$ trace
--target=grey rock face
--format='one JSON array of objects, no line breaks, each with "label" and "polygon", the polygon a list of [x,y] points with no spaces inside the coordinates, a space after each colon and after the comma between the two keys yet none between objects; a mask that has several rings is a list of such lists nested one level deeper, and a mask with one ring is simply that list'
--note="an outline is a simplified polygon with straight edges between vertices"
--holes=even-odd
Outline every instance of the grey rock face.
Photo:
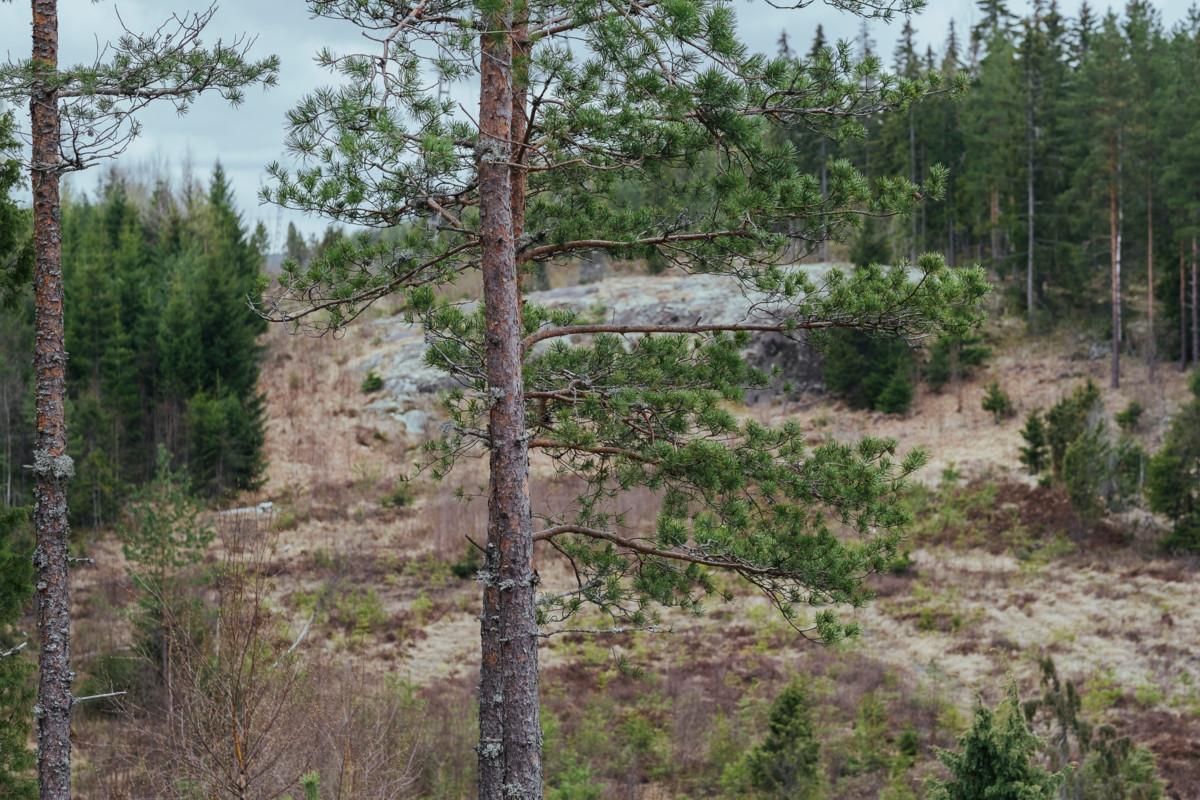
[{"label": "grey rock face", "polygon": [[[620,276],[585,284],[528,293],[528,302],[551,307],[570,307],[590,312],[592,316],[614,324],[656,323],[685,324],[754,321],[769,318],[770,308],[762,305],[765,298],[746,293],[732,280],[723,276],[666,274],[658,276]],[[380,346],[357,364],[364,374],[373,369],[384,379],[384,386],[368,407],[402,421],[411,433],[423,432],[429,424],[425,410],[436,394],[455,385],[454,379],[424,362],[427,345],[421,328],[397,318],[385,318],[373,322]],[[767,334],[755,336],[746,356],[759,369],[779,368],[782,374],[769,389],[754,391],[748,400],[756,402],[779,396],[786,382],[795,394],[822,390],[819,356],[802,335]]]}]

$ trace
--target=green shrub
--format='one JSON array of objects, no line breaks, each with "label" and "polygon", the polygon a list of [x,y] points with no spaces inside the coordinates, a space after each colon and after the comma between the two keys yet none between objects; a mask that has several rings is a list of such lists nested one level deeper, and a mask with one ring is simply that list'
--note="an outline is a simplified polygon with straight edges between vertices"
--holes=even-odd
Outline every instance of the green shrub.
[{"label": "green shrub", "polygon": [[988,386],[982,402],[982,409],[993,414],[994,422],[998,425],[1005,419],[1012,416],[1015,412],[1011,399],[1000,386],[998,380],[993,380]]},{"label": "green shrub", "polygon": [[854,408],[867,408],[889,413],[904,413],[910,409],[913,397],[913,379],[914,357],[908,345],[900,339],[850,330],[836,330],[824,337],[823,370],[825,384],[830,392],[843,399]]},{"label": "green shrub", "polygon": [[383,378],[374,370],[370,370],[363,379],[361,385],[361,389],[362,393],[367,394],[373,393],[382,390],[384,386]]},{"label": "green shrub", "polygon": [[463,580],[471,580],[475,578],[480,566],[478,551],[471,545],[462,557],[450,564],[450,571],[456,577]]},{"label": "green shrub", "polygon": [[1200,472],[1200,371],[1195,371],[1190,384],[1194,398],[1178,412],[1170,427],[1162,448],[1150,459],[1147,472],[1147,488],[1150,507],[1155,511],[1166,515],[1173,522],[1173,531],[1164,543],[1169,550],[1200,551],[1200,480],[1196,480]]},{"label": "green shrub", "polygon": [[1101,407],[1100,391],[1094,382],[1089,379],[1085,385],[1077,388],[1072,394],[1053,405],[1045,414],[1046,436],[1050,451],[1051,466],[1054,474],[1060,480],[1063,476],[1063,469],[1067,448],[1087,430],[1090,418],[1099,414]]},{"label": "green shrub", "polygon": [[391,491],[386,494],[380,501],[383,506],[391,508],[404,508],[410,506],[414,500],[415,494],[410,483],[404,480],[398,480]]},{"label": "green shrub", "polygon": [[1104,426],[1096,426],[1071,442],[1066,451],[1063,463],[1063,472],[1068,496],[1073,507],[1084,520],[1093,521],[1101,516],[1110,493],[1113,473],[1112,464],[1112,449]]},{"label": "green shrub", "polygon": [[1046,743],[1044,754],[1052,770],[1062,770],[1062,796],[1106,800],[1159,800],[1162,796],[1162,784],[1158,777],[1152,753],[1125,737],[1119,737],[1111,726],[1102,725],[1097,728],[1080,716],[1082,710],[1109,708],[1125,694],[1110,676],[1105,676],[1087,696],[1080,695],[1072,681],[1059,679],[1053,660],[1046,658],[1042,660],[1041,696],[1023,704],[1026,717],[1031,723],[1047,717],[1043,724],[1056,733],[1051,741]]},{"label": "green shrub", "polygon": [[1124,410],[1120,412],[1116,415],[1115,420],[1122,431],[1130,434],[1136,432],[1140,429],[1142,418],[1145,410],[1143,406],[1136,401],[1131,401]]},{"label": "green shrub", "polygon": [[970,333],[965,336],[946,334],[938,338],[930,348],[924,372],[924,380],[935,391],[939,390],[955,378],[956,368],[960,379],[969,377],[973,372],[986,363],[991,354],[991,348],[983,344],[983,337],[977,333]]}]

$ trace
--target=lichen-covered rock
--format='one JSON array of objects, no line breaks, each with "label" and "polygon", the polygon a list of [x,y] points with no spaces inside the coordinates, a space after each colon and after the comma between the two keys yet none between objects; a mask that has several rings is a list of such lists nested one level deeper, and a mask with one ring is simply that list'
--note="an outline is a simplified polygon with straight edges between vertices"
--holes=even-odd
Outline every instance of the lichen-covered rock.
[{"label": "lichen-covered rock", "polygon": [[[552,307],[570,307],[589,312],[592,317],[616,324],[652,323],[685,324],[750,321],[767,318],[770,309],[762,303],[764,298],[744,291],[736,282],[725,276],[669,274],[655,276],[628,275],[527,294],[527,302]],[[358,363],[363,375],[374,369],[385,381],[368,408],[405,422],[406,427],[425,427],[425,418],[419,418],[420,426],[413,425],[412,409],[425,408],[439,391],[455,386],[453,378],[425,363],[426,342],[421,328],[394,317],[374,321],[377,347]],[[778,395],[787,383],[794,393],[822,390],[819,357],[801,334],[790,336],[772,334],[755,336],[747,354],[752,364],[767,371],[776,366],[782,373],[769,389],[753,392],[748,398],[752,403]]]}]

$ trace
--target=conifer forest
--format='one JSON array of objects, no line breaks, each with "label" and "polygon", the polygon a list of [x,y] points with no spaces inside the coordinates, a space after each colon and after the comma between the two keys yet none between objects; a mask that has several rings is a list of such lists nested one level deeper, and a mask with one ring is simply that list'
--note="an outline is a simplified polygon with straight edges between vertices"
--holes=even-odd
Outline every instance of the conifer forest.
[{"label": "conifer forest", "polygon": [[568,0],[249,0],[245,2],[0,0],[0,638],[0,798],[19,800],[609,800],[1197,800],[1200,789],[1200,6],[1172,0]]}]

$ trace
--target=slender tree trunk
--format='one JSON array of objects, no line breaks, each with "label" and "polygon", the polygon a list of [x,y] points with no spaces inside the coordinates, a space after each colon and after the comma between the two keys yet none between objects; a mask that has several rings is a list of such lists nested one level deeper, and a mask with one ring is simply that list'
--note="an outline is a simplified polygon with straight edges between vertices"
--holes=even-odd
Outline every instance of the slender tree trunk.
[{"label": "slender tree trunk", "polygon": [[9,388],[7,382],[3,385],[3,407],[5,430],[5,506],[12,506],[12,452],[13,426],[9,398]]},{"label": "slender tree trunk", "polygon": [[[915,122],[911,108],[908,114],[909,139],[910,151],[910,179],[913,184],[917,184],[917,156]],[[915,264],[917,260],[918,242],[918,218],[916,209],[912,213],[911,222],[910,263]]]},{"label": "slender tree trunk", "polygon": [[1119,388],[1120,380],[1120,340],[1121,318],[1120,289],[1120,253],[1119,192],[1117,175],[1119,171],[1116,138],[1110,140],[1110,175],[1109,209],[1110,215],[1111,313],[1112,334],[1111,339],[1111,388]]},{"label": "slender tree trunk", "polygon": [[1000,213],[1000,201],[998,188],[992,187],[990,194],[990,205],[989,214],[991,233],[991,255],[993,271],[997,271],[1001,257],[1000,252],[1000,237],[1001,233],[999,225]]},{"label": "slender tree trunk", "polygon": [[1027,133],[1027,214],[1028,219],[1027,234],[1027,255],[1026,288],[1027,318],[1032,325],[1035,309],[1034,274],[1035,246],[1035,129],[1032,68],[1026,67],[1028,96],[1026,113]]},{"label": "slender tree trunk", "polygon": [[[828,167],[827,140],[823,135],[820,140],[820,188],[822,199],[826,199],[828,195]],[[827,226],[823,228],[820,249],[820,256],[822,263],[829,263],[830,257],[829,238],[830,232]]]},{"label": "slender tree trunk", "polygon": [[482,257],[485,315],[485,365],[491,405],[489,418],[490,476],[481,637],[479,796],[482,800],[539,800],[542,796],[536,615],[534,601],[536,581],[532,566],[533,541],[528,486],[528,452],[525,423],[521,344],[520,291],[514,243],[513,184],[510,166],[513,156],[513,6],[505,1],[485,20],[482,38],[479,167]]},{"label": "slender tree trunk", "polygon": [[1188,352],[1186,302],[1186,260],[1184,244],[1181,240],[1179,256],[1179,299],[1180,339],[1179,343],[1180,351],[1180,357],[1179,366],[1181,371],[1186,370]]},{"label": "slender tree trunk", "polygon": [[1148,291],[1147,302],[1148,336],[1147,354],[1148,362],[1148,379],[1151,384],[1156,383],[1157,345],[1155,329],[1155,295],[1154,260],[1153,183],[1148,186],[1147,195],[1147,287]]},{"label": "slender tree trunk", "polygon": [[1192,348],[1191,361],[1193,365],[1200,364],[1200,281],[1198,281],[1198,260],[1200,260],[1200,250],[1197,239],[1194,235],[1192,241],[1191,280],[1191,330]]},{"label": "slender tree trunk", "polygon": [[59,119],[57,91],[48,79],[57,70],[58,28],[56,0],[32,0],[33,59],[40,73],[31,91],[32,179],[35,255],[34,291],[35,313],[35,350],[34,354],[36,438],[34,455],[35,489],[35,522],[36,614],[40,648],[37,711],[37,766],[41,800],[67,800],[70,796],[70,732],[71,694],[68,546],[67,483],[74,470],[66,453],[64,317],[61,263]]},{"label": "slender tree trunk", "polygon": [[[528,96],[528,74],[531,43],[529,39],[528,20],[528,0],[513,0],[513,52],[511,140],[515,146],[510,172],[511,194],[512,234],[515,248],[520,248],[525,226],[528,152],[524,145],[527,137],[529,121]],[[522,261],[518,255],[517,263],[519,269]]]}]

